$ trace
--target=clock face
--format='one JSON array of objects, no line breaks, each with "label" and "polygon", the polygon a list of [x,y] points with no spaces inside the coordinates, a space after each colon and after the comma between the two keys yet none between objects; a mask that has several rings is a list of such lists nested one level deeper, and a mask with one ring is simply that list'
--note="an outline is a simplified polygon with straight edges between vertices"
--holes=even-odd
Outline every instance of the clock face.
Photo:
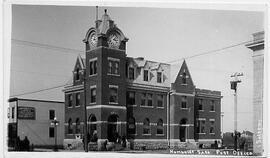
[{"label": "clock face", "polygon": [[98,46],[97,45],[97,39],[98,41],[97,36],[95,32],[91,34],[90,37],[90,44],[94,47]]},{"label": "clock face", "polygon": [[108,39],[108,43],[109,47],[114,48],[119,48],[120,43],[120,39],[118,35],[116,34],[110,34]]}]

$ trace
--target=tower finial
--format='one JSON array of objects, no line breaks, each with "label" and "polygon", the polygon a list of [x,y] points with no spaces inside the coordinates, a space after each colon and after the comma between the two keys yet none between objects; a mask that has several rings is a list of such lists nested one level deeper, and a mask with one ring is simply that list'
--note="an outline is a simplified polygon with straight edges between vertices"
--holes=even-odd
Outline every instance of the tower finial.
[{"label": "tower finial", "polygon": [[96,6],[96,22],[98,19],[98,6]]},{"label": "tower finial", "polygon": [[105,11],[105,14],[107,14],[107,9],[103,10]]}]

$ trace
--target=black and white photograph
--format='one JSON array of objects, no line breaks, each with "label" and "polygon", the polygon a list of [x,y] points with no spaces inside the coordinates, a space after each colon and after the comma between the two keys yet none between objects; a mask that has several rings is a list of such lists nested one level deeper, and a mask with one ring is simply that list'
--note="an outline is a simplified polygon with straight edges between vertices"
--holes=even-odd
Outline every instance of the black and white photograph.
[{"label": "black and white photograph", "polygon": [[267,156],[268,143],[267,120],[268,69],[267,40],[269,2],[240,4],[234,3],[176,3],[138,2],[128,3],[83,1],[83,3],[71,3],[67,1],[62,3],[20,3],[5,0],[3,14],[3,60],[4,76],[3,111],[3,157],[12,157],[17,155],[21,157],[49,155],[64,157],[89,157],[93,156],[110,157],[164,156],[168,157],[195,156],[213,156],[217,157],[236,156]]}]

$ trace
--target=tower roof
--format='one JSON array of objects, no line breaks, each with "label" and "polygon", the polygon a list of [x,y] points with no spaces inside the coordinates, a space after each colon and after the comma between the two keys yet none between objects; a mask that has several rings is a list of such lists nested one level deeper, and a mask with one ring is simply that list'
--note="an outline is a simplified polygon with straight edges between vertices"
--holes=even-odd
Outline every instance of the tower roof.
[{"label": "tower roof", "polygon": [[115,27],[114,21],[113,21],[107,13],[107,12],[106,8],[105,11],[103,15],[102,16],[101,20],[98,20],[98,25],[97,30],[98,28],[98,33],[106,34],[106,33],[110,28]]}]

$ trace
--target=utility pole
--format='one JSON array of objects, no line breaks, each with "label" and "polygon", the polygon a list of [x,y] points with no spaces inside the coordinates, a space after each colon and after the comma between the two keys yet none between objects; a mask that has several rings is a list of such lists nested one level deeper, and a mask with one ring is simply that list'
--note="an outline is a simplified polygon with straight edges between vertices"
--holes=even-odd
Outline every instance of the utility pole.
[{"label": "utility pole", "polygon": [[237,84],[241,82],[241,80],[237,78],[240,76],[243,76],[243,73],[236,73],[238,72],[234,73],[234,74],[230,76],[233,77],[233,81],[229,82],[231,83],[231,89],[235,91],[234,96],[234,150],[238,151],[237,150],[237,139],[238,135],[237,130]]}]

